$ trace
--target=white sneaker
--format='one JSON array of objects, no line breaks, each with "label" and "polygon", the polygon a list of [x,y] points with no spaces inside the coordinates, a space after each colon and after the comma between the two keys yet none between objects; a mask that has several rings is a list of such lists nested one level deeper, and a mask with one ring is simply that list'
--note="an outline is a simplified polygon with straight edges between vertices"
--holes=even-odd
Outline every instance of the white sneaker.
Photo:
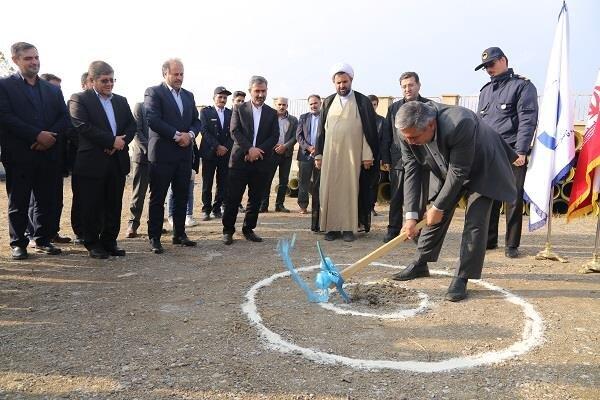
[{"label": "white sneaker", "polygon": [[168,217],[168,222],[172,230],[174,227],[173,223],[173,219],[172,217]]},{"label": "white sneaker", "polygon": [[192,227],[198,225],[198,224],[195,220],[192,215],[188,215],[186,216],[185,225],[187,227]]}]

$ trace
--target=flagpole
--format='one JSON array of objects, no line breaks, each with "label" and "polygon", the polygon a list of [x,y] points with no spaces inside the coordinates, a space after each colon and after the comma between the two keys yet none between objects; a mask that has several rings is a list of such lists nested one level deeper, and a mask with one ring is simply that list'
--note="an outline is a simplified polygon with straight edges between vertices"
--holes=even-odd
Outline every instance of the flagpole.
[{"label": "flagpole", "polygon": [[[582,268],[581,273],[587,273],[600,272],[600,252],[599,248],[600,236],[600,213],[599,211],[598,216],[595,243],[594,250],[591,261],[583,265]],[[598,203],[600,209],[600,199]]]},{"label": "flagpole", "polygon": [[[545,249],[539,252],[535,257],[536,260],[547,260],[558,261],[562,263],[566,263],[569,261],[567,259],[560,256],[552,251],[551,236],[551,224],[553,209],[553,198],[551,194],[550,196],[549,207],[547,217],[547,236],[545,245]],[[552,186],[549,190],[552,191]]]}]

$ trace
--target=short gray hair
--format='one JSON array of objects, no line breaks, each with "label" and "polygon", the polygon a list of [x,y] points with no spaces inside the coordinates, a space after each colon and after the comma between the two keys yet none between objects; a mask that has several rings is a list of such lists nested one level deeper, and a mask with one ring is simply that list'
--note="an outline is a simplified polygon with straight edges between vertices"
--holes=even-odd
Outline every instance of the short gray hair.
[{"label": "short gray hair", "polygon": [[255,75],[250,78],[249,84],[249,88],[256,84],[264,84],[267,86],[268,86],[268,82],[267,81],[264,77]]},{"label": "short gray hair", "polygon": [[181,59],[177,58],[173,58],[166,60],[162,65],[162,75],[164,76],[166,72],[170,71],[170,67],[172,63],[176,63],[182,66],[183,66]]},{"label": "short gray hair", "polygon": [[103,61],[95,61],[90,64],[88,70],[88,74],[89,78],[93,80],[97,78],[102,75],[109,75],[114,74],[113,68],[107,63]]},{"label": "short gray hair", "polygon": [[410,101],[402,105],[396,115],[395,121],[395,125],[398,130],[402,130],[414,128],[418,131],[424,130],[427,126],[436,116],[436,110],[428,104],[417,101]]},{"label": "short gray hair", "polygon": [[276,104],[279,101],[281,101],[285,103],[285,104],[289,104],[289,102],[288,98],[284,97],[277,97],[274,99]]},{"label": "short gray hair", "polygon": [[11,53],[12,57],[18,56],[20,53],[26,50],[32,49],[32,48],[37,50],[35,46],[32,44],[25,42],[16,42],[18,43],[14,43],[11,47]]}]

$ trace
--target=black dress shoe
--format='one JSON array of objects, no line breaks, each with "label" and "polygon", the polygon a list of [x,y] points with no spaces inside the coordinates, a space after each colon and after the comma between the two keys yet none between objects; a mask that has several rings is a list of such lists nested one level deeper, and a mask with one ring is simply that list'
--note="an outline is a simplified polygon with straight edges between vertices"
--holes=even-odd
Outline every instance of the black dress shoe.
[{"label": "black dress shoe", "polygon": [[223,243],[226,245],[231,245],[233,243],[233,239],[232,234],[223,234]]},{"label": "black dress shoe", "polygon": [[268,207],[262,207],[262,205],[259,209],[259,213],[268,213]]},{"label": "black dress shoe", "polygon": [[106,259],[109,257],[109,253],[103,249],[97,248],[93,248],[88,251],[89,255],[91,258],[100,259]]},{"label": "black dress shoe", "polygon": [[355,240],[355,236],[352,231],[343,231],[342,233],[342,237],[343,241],[347,242],[351,242]]},{"label": "black dress shoe", "polygon": [[341,235],[341,232],[337,231],[328,231],[324,236],[324,240],[331,241],[338,239]]},{"label": "black dress shoe", "polygon": [[262,238],[257,235],[251,230],[249,231],[245,231],[244,230],[243,235],[246,239],[246,240],[254,242],[262,242],[263,240]]},{"label": "black dress shoe", "polygon": [[464,299],[467,297],[466,290],[468,279],[464,278],[454,277],[450,285],[446,294],[445,299],[449,301],[456,302]]},{"label": "black dress shoe", "polygon": [[400,234],[396,233],[393,233],[389,232],[384,236],[383,241],[385,243],[387,243],[392,240]]},{"label": "black dress shoe", "polygon": [[514,247],[506,247],[505,252],[505,256],[508,258],[517,258],[519,257],[519,253],[518,248]]},{"label": "black dress shoe", "polygon": [[150,241],[151,247],[151,251],[155,254],[162,254],[164,251],[164,249],[161,244],[160,239],[155,238],[151,238]]},{"label": "black dress shoe", "polygon": [[50,243],[46,244],[48,245],[40,245],[36,244],[35,249],[38,252],[44,253],[48,255],[57,255],[62,253],[62,251],[60,248],[56,247]]},{"label": "black dress shoe", "polygon": [[402,271],[393,275],[392,278],[393,280],[404,281],[410,280],[423,277],[429,277],[430,275],[428,268],[427,263],[418,264],[416,263],[412,263]]},{"label": "black dress shoe", "polygon": [[84,240],[83,238],[79,236],[75,236],[75,239],[73,241],[74,244],[82,245],[84,244]]},{"label": "black dress shoe", "polygon": [[290,210],[286,208],[282,205],[283,206],[276,206],[275,211],[277,212],[290,213]]},{"label": "black dress shoe", "polygon": [[207,221],[211,220],[210,213],[206,212],[205,212],[203,217],[202,220],[203,221]]},{"label": "black dress shoe", "polygon": [[61,244],[69,243],[71,242],[71,238],[61,236],[57,233],[55,237],[51,240],[51,242],[56,243],[63,243]]},{"label": "black dress shoe", "polygon": [[498,247],[497,243],[493,244],[487,244],[486,246],[486,250],[490,250],[497,249]]},{"label": "black dress shoe", "polygon": [[28,254],[26,248],[24,247],[17,246],[13,246],[11,249],[11,253],[12,259],[17,260],[23,260],[28,258]]},{"label": "black dress shoe", "polygon": [[178,237],[173,237],[172,240],[172,244],[185,246],[186,247],[191,247],[196,246],[197,242],[190,240],[185,234]]},{"label": "black dress shoe", "polygon": [[106,248],[107,253],[111,255],[109,256],[113,256],[122,257],[126,255],[126,251],[125,250],[118,247],[119,246],[116,246],[112,247]]},{"label": "black dress shoe", "polygon": [[215,218],[222,218],[222,211],[219,209],[214,209],[212,213]]}]

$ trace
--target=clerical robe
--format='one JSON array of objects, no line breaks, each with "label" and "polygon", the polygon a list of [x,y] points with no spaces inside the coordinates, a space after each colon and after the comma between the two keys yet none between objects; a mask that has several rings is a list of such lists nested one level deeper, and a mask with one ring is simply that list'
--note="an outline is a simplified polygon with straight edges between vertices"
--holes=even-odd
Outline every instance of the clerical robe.
[{"label": "clerical robe", "polygon": [[340,96],[334,94],[325,99],[322,111],[316,148],[316,157],[322,159],[320,186],[320,205],[319,226],[321,231],[349,231],[356,232],[360,227],[366,231],[370,231],[371,213],[370,186],[373,174],[377,172],[377,165],[366,171],[362,166],[362,161],[377,159],[379,150],[375,113],[369,99],[356,91],[352,91],[343,105]]}]

